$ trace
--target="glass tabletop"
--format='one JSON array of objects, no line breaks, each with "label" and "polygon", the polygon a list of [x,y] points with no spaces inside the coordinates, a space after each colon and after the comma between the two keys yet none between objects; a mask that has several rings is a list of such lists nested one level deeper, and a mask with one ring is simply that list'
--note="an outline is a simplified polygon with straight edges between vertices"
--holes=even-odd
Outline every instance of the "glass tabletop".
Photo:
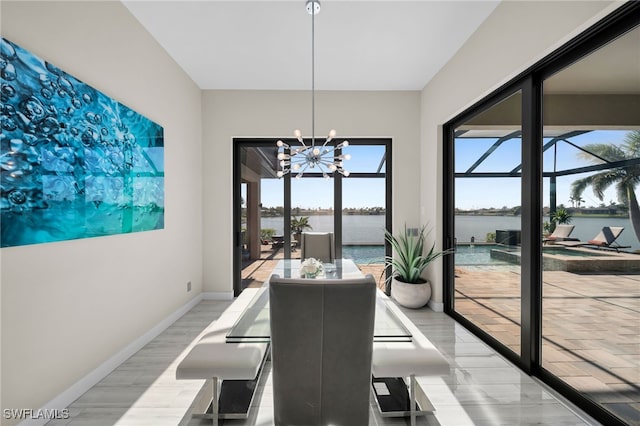
[{"label": "glass tabletop", "polygon": [[[269,292],[267,283],[264,287],[260,288],[225,338],[227,342],[269,342],[270,338]],[[374,330],[374,342],[408,342],[412,340],[412,336],[394,312],[388,305],[389,300],[381,291],[377,291]],[[325,267],[325,278],[349,278],[362,277],[362,273],[351,260],[336,260],[334,271],[329,265],[329,270]],[[285,260],[279,262],[273,272],[283,277],[299,277],[300,260]]]},{"label": "glass tabletop", "polygon": [[[334,279],[361,278],[363,276],[362,273],[356,265],[351,259],[336,259],[334,263],[323,263],[323,271],[319,278]],[[278,275],[283,278],[300,278],[300,259],[283,259],[278,262],[271,275]]]}]

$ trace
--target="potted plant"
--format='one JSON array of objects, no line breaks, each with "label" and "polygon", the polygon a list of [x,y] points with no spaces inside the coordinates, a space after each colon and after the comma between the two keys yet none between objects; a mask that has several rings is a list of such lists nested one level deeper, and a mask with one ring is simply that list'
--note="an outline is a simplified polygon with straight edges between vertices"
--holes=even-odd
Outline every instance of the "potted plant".
[{"label": "potted plant", "polygon": [[568,212],[564,206],[560,205],[555,212],[552,213],[550,220],[551,222],[549,228],[550,231],[553,232],[558,224],[568,224],[571,222],[572,218],[571,214]]},{"label": "potted plant", "polygon": [[401,235],[395,236],[385,229],[385,238],[391,245],[394,251],[394,256],[385,256],[385,267],[391,267],[392,271],[387,283],[391,288],[391,297],[403,306],[410,308],[419,308],[427,304],[431,296],[431,286],[428,280],[422,278],[423,271],[436,259],[452,251],[436,251],[434,242],[425,255],[425,239],[428,234],[424,225],[419,229],[407,229],[406,224]]}]

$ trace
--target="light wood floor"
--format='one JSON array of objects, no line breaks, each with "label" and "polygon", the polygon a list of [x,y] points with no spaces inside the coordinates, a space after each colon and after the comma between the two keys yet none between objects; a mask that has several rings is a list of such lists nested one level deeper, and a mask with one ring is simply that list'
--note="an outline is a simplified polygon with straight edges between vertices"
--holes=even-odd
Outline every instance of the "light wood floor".
[{"label": "light wood floor", "polygon": [[[418,425],[462,426],[469,425],[483,426],[506,425],[598,425],[586,417],[580,417],[536,381],[521,372],[449,317],[428,309],[402,310],[439,349],[451,365],[450,373],[442,377],[426,377],[418,379],[437,410],[434,414],[419,418]],[[189,403],[184,397],[189,386],[202,386],[202,381],[175,380],[175,369],[184,351],[195,337],[231,303],[226,301],[202,301],[185,315],[70,406],[71,419],[51,421],[50,426],[73,425],[94,426],[129,425],[173,426],[179,424],[181,415]],[[267,370],[259,386],[257,399],[248,420],[225,420],[222,425],[238,425],[269,426],[273,425],[272,410],[271,375],[267,364]],[[369,425],[407,425],[406,419],[382,419],[372,405]],[[210,421],[191,419],[189,426],[207,426]]]}]

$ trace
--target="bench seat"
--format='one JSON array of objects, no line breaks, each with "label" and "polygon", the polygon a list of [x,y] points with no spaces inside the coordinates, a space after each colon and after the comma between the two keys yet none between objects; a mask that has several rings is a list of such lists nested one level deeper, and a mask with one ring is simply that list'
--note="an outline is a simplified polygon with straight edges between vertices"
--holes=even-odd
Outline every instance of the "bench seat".
[{"label": "bench seat", "polygon": [[[246,418],[251,400],[258,380],[266,359],[269,343],[226,343],[226,336],[241,314],[255,295],[257,289],[246,289],[223,313],[196,338],[197,343],[186,353],[176,369],[176,380],[203,380],[203,386],[193,405],[183,420],[187,421],[190,417],[211,418],[215,426],[220,418]],[[249,395],[236,395],[225,397],[226,389],[233,391],[250,391]],[[228,412],[225,408],[225,399],[233,406],[234,412]],[[241,412],[237,412],[238,401],[247,401],[241,405]],[[207,412],[210,405],[211,411]],[[200,400],[204,398],[204,404]]]},{"label": "bench seat", "polygon": [[[424,415],[435,410],[422,389],[417,384],[415,376],[442,376],[450,374],[450,367],[448,362],[438,350],[395,304],[389,300],[387,305],[395,314],[412,335],[412,342],[374,342],[372,360],[373,392],[383,417],[404,416],[411,416],[411,425],[415,425],[415,416]],[[395,391],[407,396],[407,398],[394,398],[386,396]],[[404,380],[407,376],[410,380],[408,392]],[[421,409],[416,410],[416,402]],[[404,403],[398,405],[399,399]]]}]

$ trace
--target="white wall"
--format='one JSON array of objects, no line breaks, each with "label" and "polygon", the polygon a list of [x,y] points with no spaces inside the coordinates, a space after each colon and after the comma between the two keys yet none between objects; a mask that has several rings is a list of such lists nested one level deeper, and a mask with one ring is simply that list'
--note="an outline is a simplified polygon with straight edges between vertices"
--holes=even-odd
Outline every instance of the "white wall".
[{"label": "white wall", "polygon": [[[232,138],[237,137],[283,137],[292,135],[294,128],[300,128],[306,136],[311,133],[311,111],[310,92],[290,91],[206,91],[203,96],[204,220],[204,287],[206,292],[223,293],[232,291]],[[391,137],[393,158],[393,213],[394,229],[401,228],[406,221],[409,226],[418,224],[419,164],[419,122],[420,92],[316,92],[316,135],[324,135],[333,127],[337,130],[339,138],[367,137]]]},{"label": "white wall", "polygon": [[[2,376],[2,408],[40,408],[199,294],[202,287],[202,242],[201,91],[168,56],[119,2],[1,2],[2,35],[163,126],[165,139],[165,230],[2,249]],[[190,280],[194,287],[188,294],[185,283]]]},{"label": "white wall", "polygon": [[[431,165],[421,168],[421,217],[423,222],[428,222],[437,226],[437,245],[442,242],[442,233],[442,125],[449,120],[560,46],[619,6],[622,2],[591,1],[503,1],[440,72],[432,79],[422,92],[421,103],[421,153],[422,163]],[[443,299],[441,261],[429,269],[429,277],[434,284],[433,299],[434,303],[441,306]]]}]

